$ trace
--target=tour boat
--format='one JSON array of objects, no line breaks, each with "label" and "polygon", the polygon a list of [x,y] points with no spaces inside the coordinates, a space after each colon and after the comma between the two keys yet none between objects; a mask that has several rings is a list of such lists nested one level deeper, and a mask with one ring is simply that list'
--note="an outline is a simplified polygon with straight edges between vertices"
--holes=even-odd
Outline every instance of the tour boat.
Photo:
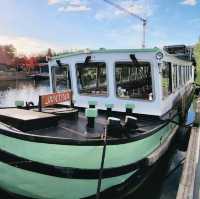
[{"label": "tour boat", "polygon": [[37,106],[30,102],[16,101],[16,107],[0,109],[0,188],[16,195],[31,198],[49,199],[108,198],[108,194],[115,194],[115,198],[125,197],[129,192],[126,188],[131,187],[134,191],[143,183],[151,171],[168,149],[175,135],[180,122],[184,120],[185,115],[192,101],[194,90],[194,67],[190,61],[177,58],[158,48],[150,49],[122,49],[114,50],[101,49],[93,51],[89,50],[70,53],[64,53],[49,59],[49,67],[50,83],[52,92],[48,95],[40,96]]}]

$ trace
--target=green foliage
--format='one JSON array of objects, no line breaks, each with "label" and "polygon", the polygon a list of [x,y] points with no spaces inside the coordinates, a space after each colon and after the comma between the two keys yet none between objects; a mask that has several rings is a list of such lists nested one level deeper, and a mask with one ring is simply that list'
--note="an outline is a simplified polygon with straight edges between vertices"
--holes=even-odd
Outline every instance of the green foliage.
[{"label": "green foliage", "polygon": [[194,53],[195,59],[197,66],[196,71],[197,69],[197,75],[196,82],[199,83],[200,83],[200,40],[196,45],[194,49]]},{"label": "green foliage", "polygon": [[194,49],[194,54],[197,65],[197,69],[200,70],[200,40],[196,45]]}]

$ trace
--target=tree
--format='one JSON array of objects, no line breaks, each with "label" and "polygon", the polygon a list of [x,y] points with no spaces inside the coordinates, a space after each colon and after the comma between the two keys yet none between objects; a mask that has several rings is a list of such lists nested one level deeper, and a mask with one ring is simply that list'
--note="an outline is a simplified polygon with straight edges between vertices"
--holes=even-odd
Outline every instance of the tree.
[{"label": "tree", "polygon": [[12,45],[1,45],[0,48],[0,62],[1,64],[12,65],[16,54],[16,48]]},{"label": "tree", "polygon": [[196,45],[194,49],[194,54],[196,65],[196,70],[197,80],[196,78],[197,83],[199,83],[200,85],[200,40]]},{"label": "tree", "polygon": [[22,56],[16,56],[14,60],[14,65],[17,69],[19,68],[23,69],[21,68],[24,68],[28,70],[28,68],[26,66],[28,58],[24,55]]}]

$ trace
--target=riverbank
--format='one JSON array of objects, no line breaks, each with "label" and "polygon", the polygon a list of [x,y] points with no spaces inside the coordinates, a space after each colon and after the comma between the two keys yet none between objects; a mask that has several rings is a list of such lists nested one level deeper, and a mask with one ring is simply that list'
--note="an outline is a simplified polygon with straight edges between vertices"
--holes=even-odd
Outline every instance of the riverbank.
[{"label": "riverbank", "polygon": [[0,71],[0,81],[5,81],[20,80],[24,80],[28,78],[28,76],[27,72],[20,72],[12,71],[4,72]]}]

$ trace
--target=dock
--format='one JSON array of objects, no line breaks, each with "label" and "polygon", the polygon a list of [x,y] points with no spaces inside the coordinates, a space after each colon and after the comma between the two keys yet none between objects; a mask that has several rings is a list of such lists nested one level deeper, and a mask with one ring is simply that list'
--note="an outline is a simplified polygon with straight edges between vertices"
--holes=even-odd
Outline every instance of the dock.
[{"label": "dock", "polygon": [[192,128],[189,142],[185,161],[183,168],[182,174],[177,194],[176,199],[200,199],[200,116],[200,97],[199,97],[196,103],[196,116],[195,120],[194,125]]}]

